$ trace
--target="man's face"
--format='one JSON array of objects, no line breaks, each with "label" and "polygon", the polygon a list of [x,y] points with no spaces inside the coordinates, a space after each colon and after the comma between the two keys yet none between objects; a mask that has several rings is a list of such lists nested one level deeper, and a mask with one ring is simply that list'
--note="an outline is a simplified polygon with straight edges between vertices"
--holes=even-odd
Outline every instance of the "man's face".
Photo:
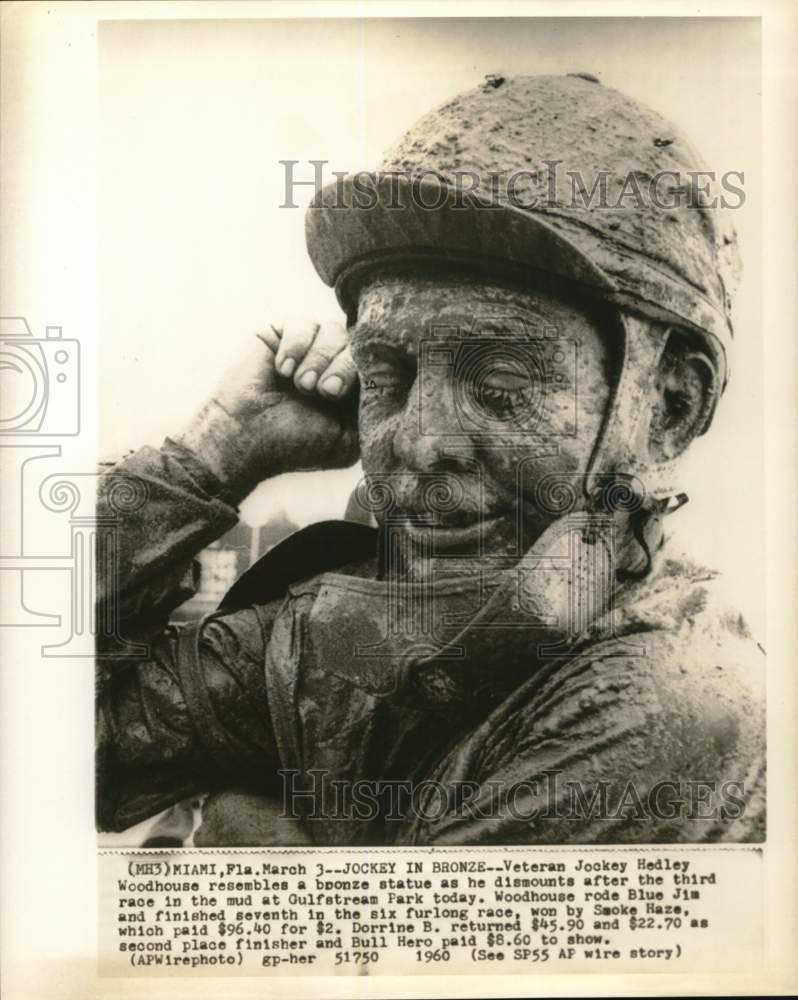
[{"label": "man's face", "polygon": [[399,275],[375,277],[361,291],[356,325],[351,329],[351,348],[362,380],[359,425],[362,462],[370,490],[369,505],[380,523],[396,534],[395,557],[387,569],[413,580],[429,579],[432,559],[436,576],[512,566],[555,517],[551,490],[572,487],[578,494],[608,401],[611,346],[585,313],[549,295],[464,276],[422,277]]}]

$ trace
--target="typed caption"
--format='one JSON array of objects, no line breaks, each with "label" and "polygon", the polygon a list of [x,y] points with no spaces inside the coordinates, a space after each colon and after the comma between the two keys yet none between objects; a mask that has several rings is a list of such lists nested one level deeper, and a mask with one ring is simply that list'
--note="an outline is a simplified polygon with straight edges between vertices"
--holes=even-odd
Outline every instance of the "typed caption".
[{"label": "typed caption", "polygon": [[[412,851],[384,850],[346,852],[242,850],[104,851],[100,853],[101,974],[109,976],[379,974],[505,972],[731,971],[749,966],[762,951],[761,850],[748,848],[509,849]],[[744,913],[738,900],[748,900]]]}]

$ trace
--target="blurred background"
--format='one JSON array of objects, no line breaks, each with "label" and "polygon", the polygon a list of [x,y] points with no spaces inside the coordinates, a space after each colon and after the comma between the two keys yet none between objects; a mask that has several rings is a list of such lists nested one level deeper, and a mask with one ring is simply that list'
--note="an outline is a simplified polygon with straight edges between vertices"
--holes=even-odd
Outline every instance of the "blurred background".
[{"label": "blurred background", "polygon": [[[109,459],[178,431],[214,387],[215,380],[253,330],[273,319],[307,314],[319,320],[341,317],[333,293],[318,280],[305,251],[303,217],[312,187],[295,188],[296,209],[284,208],[285,172],[279,160],[296,159],[295,179],[313,179],[309,160],[327,160],[326,171],[374,169],[384,149],[422,114],[493,72],[508,75],[586,71],[664,114],[691,138],[715,172],[744,171],[747,201],[735,214],[746,271],[738,300],[732,378],[711,434],[694,446],[686,473],[691,503],[673,518],[690,551],[726,571],[733,601],[747,612],[756,632],[764,626],[763,420],[762,331],[760,321],[760,103],[759,26],[755,19],[560,18],[418,19],[103,22],[99,38],[100,453]],[[360,473],[358,469],[284,476],[264,484],[242,506],[242,525],[202,554],[204,587],[187,612],[208,611],[248,563],[289,532],[319,519],[341,516]]]}]

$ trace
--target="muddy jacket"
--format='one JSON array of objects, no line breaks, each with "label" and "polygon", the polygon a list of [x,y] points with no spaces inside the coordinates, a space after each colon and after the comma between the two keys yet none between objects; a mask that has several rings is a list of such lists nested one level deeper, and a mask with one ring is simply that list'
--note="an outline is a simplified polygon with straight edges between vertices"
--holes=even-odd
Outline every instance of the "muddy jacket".
[{"label": "muddy jacket", "polygon": [[[160,451],[145,448],[111,470],[100,493],[99,514],[114,526],[113,556],[97,566],[101,616],[118,624],[98,645],[98,821],[101,829],[123,829],[190,795],[236,788],[290,808],[311,842],[424,844],[669,842],[764,839],[764,657],[742,617],[722,604],[717,576],[661,545],[645,578],[612,586],[612,615],[603,603],[589,614],[577,634],[562,635],[546,607],[547,586],[563,569],[554,558],[536,559],[531,596],[513,575],[483,583],[453,580],[437,588],[421,630],[402,625],[419,612],[401,608],[412,598],[379,576],[377,531],[360,525],[327,521],[289,537],[243,575],[216,612],[197,623],[169,624],[170,612],[196,590],[195,555],[237,522],[221,486],[192,454],[168,441]],[[134,481],[146,502],[118,504],[119,485]]]}]

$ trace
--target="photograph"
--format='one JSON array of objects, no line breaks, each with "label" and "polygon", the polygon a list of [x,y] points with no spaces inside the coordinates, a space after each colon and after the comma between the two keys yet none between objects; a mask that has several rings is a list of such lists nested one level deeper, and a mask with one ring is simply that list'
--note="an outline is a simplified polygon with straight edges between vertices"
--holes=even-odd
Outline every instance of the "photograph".
[{"label": "photograph", "polygon": [[100,354],[97,578],[96,817],[100,845],[155,847],[588,845],[758,843],[765,841],[764,444],[760,276],[760,23],[754,18],[518,18],[106,21],[98,29],[98,259]]}]

